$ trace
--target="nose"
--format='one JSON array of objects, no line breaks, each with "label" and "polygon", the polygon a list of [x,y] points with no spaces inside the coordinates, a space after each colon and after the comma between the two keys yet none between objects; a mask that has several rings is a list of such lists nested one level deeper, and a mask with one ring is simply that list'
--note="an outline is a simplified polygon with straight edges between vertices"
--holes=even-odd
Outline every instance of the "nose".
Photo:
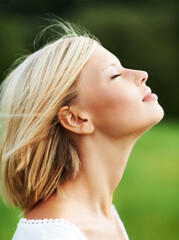
[{"label": "nose", "polygon": [[148,73],[145,71],[135,71],[137,72],[136,75],[136,82],[139,87],[140,85],[145,83],[147,81],[148,77]]},{"label": "nose", "polygon": [[128,69],[126,68],[124,73],[126,77],[126,79],[128,79],[134,83],[138,86],[139,86],[140,88],[141,84],[145,84],[146,80],[147,82],[148,77],[148,73],[145,71],[130,69]]}]

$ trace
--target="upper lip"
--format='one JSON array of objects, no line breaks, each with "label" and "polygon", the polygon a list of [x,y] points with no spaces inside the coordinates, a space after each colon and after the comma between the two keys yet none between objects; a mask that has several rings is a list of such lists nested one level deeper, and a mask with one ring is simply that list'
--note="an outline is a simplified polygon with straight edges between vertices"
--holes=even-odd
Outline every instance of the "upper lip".
[{"label": "upper lip", "polygon": [[143,100],[144,102],[146,98],[151,95],[152,92],[150,88],[148,86],[145,92],[145,94],[143,98]]}]

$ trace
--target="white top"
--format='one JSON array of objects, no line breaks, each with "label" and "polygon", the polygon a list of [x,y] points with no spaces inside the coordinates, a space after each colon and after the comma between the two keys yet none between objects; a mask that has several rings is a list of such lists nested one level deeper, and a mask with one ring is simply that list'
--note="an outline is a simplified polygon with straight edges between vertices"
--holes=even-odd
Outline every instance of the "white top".
[{"label": "white top", "polygon": [[[56,219],[31,220],[27,220],[26,218],[21,218],[18,223],[17,228],[13,237],[12,240],[87,240],[87,239],[84,234],[77,226],[66,220],[62,218]],[[114,206],[112,205],[113,209],[123,233],[125,240],[129,240],[123,224],[119,217],[119,216]]]}]

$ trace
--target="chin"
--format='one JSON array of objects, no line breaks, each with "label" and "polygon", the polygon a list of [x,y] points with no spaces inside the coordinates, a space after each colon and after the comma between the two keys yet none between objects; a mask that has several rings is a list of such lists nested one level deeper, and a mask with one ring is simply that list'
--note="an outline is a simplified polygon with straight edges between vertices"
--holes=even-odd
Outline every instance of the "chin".
[{"label": "chin", "polygon": [[161,121],[163,119],[164,115],[164,111],[162,107],[160,106],[162,105],[157,104],[156,108],[152,111],[152,115],[151,115],[153,119],[154,123],[154,125]]},{"label": "chin", "polygon": [[150,112],[149,112],[150,114],[147,119],[146,121],[144,133],[146,131],[158,123],[163,119],[164,115],[164,111],[162,107],[158,104],[155,109],[154,109]]},{"label": "chin", "polygon": [[152,110],[147,112],[147,114],[143,120],[143,122],[139,122],[142,124],[136,129],[137,136],[139,137],[144,133],[154,126],[155,125],[161,121],[164,116],[164,111],[162,107],[158,104],[157,104],[155,108],[152,108]]}]

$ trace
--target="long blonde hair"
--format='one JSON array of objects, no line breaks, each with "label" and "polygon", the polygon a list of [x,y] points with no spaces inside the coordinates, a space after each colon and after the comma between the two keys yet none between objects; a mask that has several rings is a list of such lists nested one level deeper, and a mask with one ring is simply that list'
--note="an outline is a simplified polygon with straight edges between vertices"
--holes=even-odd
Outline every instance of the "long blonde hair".
[{"label": "long blonde hair", "polygon": [[48,198],[58,187],[63,182],[71,178],[75,178],[79,171],[80,161],[75,147],[66,135],[57,118],[57,112],[61,106],[68,105],[75,99],[77,92],[79,74],[93,52],[97,43],[96,39],[85,33],[81,34],[79,28],[77,30],[69,23],[60,21],[56,21],[55,26],[65,31],[64,35],[55,41],[47,44],[41,49],[28,56],[23,62],[10,73],[4,81],[1,87],[1,157],[0,161],[1,179],[1,191],[2,197],[13,205],[19,207],[25,212],[29,211],[36,204],[40,201]]}]

